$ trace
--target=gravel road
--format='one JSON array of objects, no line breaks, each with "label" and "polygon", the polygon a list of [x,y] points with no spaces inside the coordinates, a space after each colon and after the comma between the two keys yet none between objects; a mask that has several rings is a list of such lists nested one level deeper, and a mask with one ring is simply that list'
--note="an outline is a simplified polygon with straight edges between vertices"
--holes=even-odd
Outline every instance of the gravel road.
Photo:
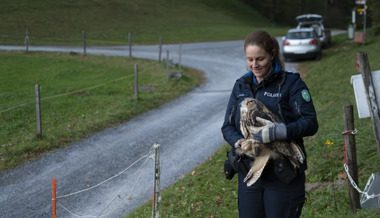
[{"label": "gravel road", "polygon": [[[92,187],[118,174],[140,158],[147,154],[154,143],[160,144],[161,173],[161,188],[167,187],[204,161],[225,143],[220,130],[231,89],[235,80],[246,72],[246,64],[243,49],[243,41],[228,41],[224,42],[214,42],[182,44],[182,65],[205,71],[207,81],[203,85],[181,97],[115,128],[110,128],[96,133],[85,139],[12,170],[7,171],[0,174],[0,217],[52,217],[52,178],[57,179],[57,194],[58,198],[57,217],[75,217],[79,216],[94,217],[120,217],[128,213],[152,197],[153,189],[153,161],[148,159],[146,166],[140,173],[139,169],[145,158],[119,176],[101,185],[90,190],[66,197],[62,196]],[[105,46],[101,47],[87,47],[87,54],[123,56],[129,55],[128,46]],[[150,46],[132,46],[132,56],[137,57],[158,60],[158,45]],[[41,51],[82,52],[82,48],[78,47],[30,46],[29,51]],[[170,50],[170,58],[177,64],[179,45],[163,45],[163,57],[166,56],[166,50]],[[24,50],[24,46],[0,46],[0,50]],[[291,71],[296,71],[297,62],[287,62],[285,68]]]}]

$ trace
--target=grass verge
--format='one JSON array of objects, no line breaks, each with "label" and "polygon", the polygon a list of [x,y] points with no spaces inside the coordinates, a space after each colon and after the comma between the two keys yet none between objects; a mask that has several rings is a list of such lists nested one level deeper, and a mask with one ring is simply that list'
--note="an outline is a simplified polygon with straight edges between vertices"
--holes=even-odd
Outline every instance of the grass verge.
[{"label": "grass verge", "polygon": [[[173,79],[166,81],[166,66],[157,62],[133,58],[125,58],[119,57],[70,55],[65,53],[17,52],[0,51],[0,117],[0,170],[11,168],[51,150],[65,146],[76,140],[87,137],[92,133],[99,130],[121,124],[140,114],[148,111],[183,94],[201,83],[203,79],[202,73],[194,69],[182,68],[184,75],[181,80]],[[42,137],[38,137],[35,110],[35,98],[34,85],[39,83],[41,95]],[[139,72],[139,86],[152,87],[153,91],[141,90],[137,100],[134,96],[134,64],[138,64]],[[173,67],[169,71],[175,71]]]},{"label": "grass verge", "polygon": [[[308,197],[302,212],[302,217],[380,217],[380,210],[362,209],[355,214],[351,212],[347,186],[334,185],[337,180],[347,180],[343,165],[343,154],[342,150],[344,137],[342,136],[343,128],[343,104],[354,104],[355,127],[359,132],[355,135],[357,150],[357,159],[359,174],[359,187],[363,190],[366,183],[371,173],[380,172],[380,163],[371,125],[370,118],[358,119],[353,88],[350,82],[351,75],[357,75],[355,58],[358,51],[367,51],[372,71],[380,69],[380,58],[378,54],[380,47],[379,38],[368,39],[366,46],[362,47],[347,40],[345,35],[333,37],[333,46],[324,52],[323,60],[317,61],[306,61],[301,64],[301,69],[306,69],[304,80],[308,84],[317,112],[320,127],[318,133],[312,137],[305,138],[305,143],[308,155],[307,183],[325,184],[322,188],[312,191]],[[165,217],[238,217],[236,197],[237,193],[237,181],[236,175],[232,181],[225,180],[223,173],[223,165],[228,144],[219,150],[204,163],[163,191],[160,209],[160,214]],[[152,212],[151,200],[144,205],[138,208],[126,217],[150,217]]]}]

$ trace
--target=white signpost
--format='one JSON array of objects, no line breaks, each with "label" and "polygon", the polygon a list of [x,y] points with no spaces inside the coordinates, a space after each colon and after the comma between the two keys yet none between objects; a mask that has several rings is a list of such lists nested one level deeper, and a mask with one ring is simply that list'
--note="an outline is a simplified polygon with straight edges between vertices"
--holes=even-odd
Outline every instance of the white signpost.
[{"label": "white signpost", "polygon": [[[359,75],[355,75],[351,76],[351,84],[353,85],[358,112],[359,118],[365,118],[370,117],[370,115],[369,104],[367,100],[363,81],[362,74],[357,74]],[[380,70],[376,71],[371,72],[373,81],[374,86],[375,94],[378,99],[377,104],[378,102],[378,108],[380,108]]]}]

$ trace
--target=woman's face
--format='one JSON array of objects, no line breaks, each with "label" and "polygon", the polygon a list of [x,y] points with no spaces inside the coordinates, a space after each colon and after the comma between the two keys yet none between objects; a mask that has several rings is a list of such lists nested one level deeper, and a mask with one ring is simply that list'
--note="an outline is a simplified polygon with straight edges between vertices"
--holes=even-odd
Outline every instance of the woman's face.
[{"label": "woman's face", "polygon": [[267,52],[262,48],[258,46],[254,45],[248,45],[245,50],[246,53],[247,63],[250,69],[254,74],[256,78],[259,83],[271,72],[272,68],[272,55]]}]

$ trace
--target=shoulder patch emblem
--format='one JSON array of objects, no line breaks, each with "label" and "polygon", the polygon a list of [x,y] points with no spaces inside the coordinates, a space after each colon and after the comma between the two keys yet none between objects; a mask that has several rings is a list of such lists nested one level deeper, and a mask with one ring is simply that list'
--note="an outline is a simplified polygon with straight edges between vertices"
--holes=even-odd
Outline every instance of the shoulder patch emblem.
[{"label": "shoulder patch emblem", "polygon": [[301,93],[302,97],[306,102],[310,102],[311,100],[310,94],[309,94],[308,90],[302,90]]}]

